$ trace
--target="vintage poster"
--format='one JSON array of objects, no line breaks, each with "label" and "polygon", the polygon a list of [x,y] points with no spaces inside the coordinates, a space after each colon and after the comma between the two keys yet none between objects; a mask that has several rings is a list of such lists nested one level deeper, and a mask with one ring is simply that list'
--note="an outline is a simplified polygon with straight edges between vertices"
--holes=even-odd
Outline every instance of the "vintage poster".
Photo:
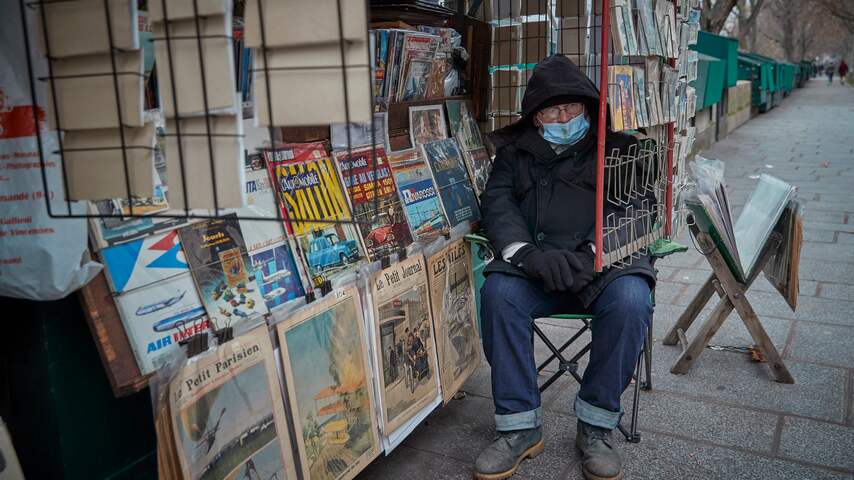
[{"label": "vintage poster", "polygon": [[195,480],[254,478],[292,480],[297,479],[272,346],[266,325],[262,325],[218,347],[211,353],[189,360],[169,384],[169,393],[173,432],[184,480]]},{"label": "vintage poster", "polygon": [[365,258],[358,231],[352,223],[351,212],[333,160],[329,157],[322,143],[286,145],[276,151],[275,158],[268,157],[268,168],[276,186],[278,200],[290,231],[295,237],[298,249],[303,256],[309,270],[308,274],[316,286],[347,269],[351,265]]},{"label": "vintage poster", "polygon": [[334,291],[322,299],[299,311],[277,326],[287,392],[289,396],[303,476],[307,480],[350,480],[380,454],[377,422],[374,415],[375,404],[368,359],[368,348],[362,328],[364,321],[357,291],[353,288]]},{"label": "vintage poster", "polygon": [[177,229],[163,234],[152,235],[101,250],[101,257],[106,267],[106,275],[114,293],[121,293],[148,285],[189,271],[187,262],[181,245]]},{"label": "vintage poster", "polygon": [[471,258],[469,246],[465,240],[461,239],[451,243],[428,259],[428,274],[430,289],[431,307],[434,323],[443,399],[446,405],[478,366],[480,358],[480,340],[476,320],[473,279],[471,275]]},{"label": "vintage poster", "polygon": [[463,221],[477,222],[480,218],[480,213],[476,197],[460,152],[454,139],[444,139],[422,145],[422,152],[432,173],[443,209],[452,228]]},{"label": "vintage poster", "polygon": [[413,236],[420,241],[431,240],[441,235],[449,227],[441,206],[430,170],[417,149],[412,149],[388,155],[389,161],[396,180],[399,195],[402,202],[405,214]]},{"label": "vintage poster", "polygon": [[492,167],[492,161],[485,147],[464,152],[464,156],[475,193],[479,198],[485,189]]},{"label": "vintage poster", "polygon": [[461,148],[466,151],[484,147],[480,132],[470,100],[446,100],[445,104],[448,115],[448,121],[452,137],[458,141]]},{"label": "vintage poster", "polygon": [[214,328],[219,329],[230,325],[237,321],[268,312],[265,303],[255,279],[256,275],[244,242],[236,215],[229,215],[222,218],[209,220],[190,225],[179,230],[181,241],[186,247],[186,257],[196,283],[200,297]]},{"label": "vintage poster", "polygon": [[116,200],[102,200],[89,203],[89,214],[94,215],[102,215],[104,216],[90,218],[90,235],[97,248],[101,249],[143,237],[154,233],[173,229],[187,223],[187,219],[179,218],[145,217],[129,218],[120,218],[124,215],[121,203]]},{"label": "vintage poster", "polygon": [[116,303],[131,345],[134,350],[142,374],[151,373],[163,366],[165,360],[172,351],[179,348],[179,341],[210,329],[204,306],[203,306],[190,273],[186,272],[178,276],[142,287],[117,296]]},{"label": "vintage poster", "polygon": [[412,244],[412,237],[404,215],[390,166],[383,147],[367,147],[349,152],[345,151],[337,152],[335,156],[339,172],[348,194],[353,210],[353,217],[356,221],[369,259],[374,262]]},{"label": "vintage poster", "polygon": [[616,65],[609,67],[611,93],[613,93],[614,101],[610,102],[612,118],[612,124],[615,131],[629,130],[637,127],[634,99],[633,67],[628,65]]},{"label": "vintage poster", "polygon": [[424,106],[414,106],[409,108],[409,121],[411,145],[416,148],[425,143],[436,140],[448,138],[445,122],[443,110],[441,105],[428,105]]},{"label": "vintage poster", "polygon": [[433,322],[430,314],[426,265],[422,255],[411,257],[375,274],[371,280],[371,290],[373,301],[373,325],[375,333],[374,349],[380,387],[384,430],[387,434],[395,431],[432,402],[439,394],[439,385],[437,380],[435,339],[433,333]]},{"label": "vintage poster", "polygon": [[289,301],[302,297],[305,293],[299,271],[289,245],[286,243],[250,254],[252,268],[255,272],[258,287],[268,309],[270,310]]}]

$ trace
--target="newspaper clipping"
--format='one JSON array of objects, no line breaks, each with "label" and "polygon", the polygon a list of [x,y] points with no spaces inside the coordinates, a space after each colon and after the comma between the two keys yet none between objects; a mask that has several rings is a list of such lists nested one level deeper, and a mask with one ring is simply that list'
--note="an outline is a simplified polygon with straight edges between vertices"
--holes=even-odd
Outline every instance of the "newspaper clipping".
[{"label": "newspaper clipping", "polygon": [[469,245],[461,239],[450,244],[428,259],[428,269],[431,300],[442,388],[443,401],[446,405],[479,364],[479,335],[476,322],[473,279],[471,275],[471,258]]},{"label": "newspaper clipping", "polygon": [[213,353],[189,361],[171,382],[169,390],[173,432],[184,479],[191,480],[246,478],[263,478],[296,479],[285,415],[276,372],[275,359],[265,324],[220,346]]}]

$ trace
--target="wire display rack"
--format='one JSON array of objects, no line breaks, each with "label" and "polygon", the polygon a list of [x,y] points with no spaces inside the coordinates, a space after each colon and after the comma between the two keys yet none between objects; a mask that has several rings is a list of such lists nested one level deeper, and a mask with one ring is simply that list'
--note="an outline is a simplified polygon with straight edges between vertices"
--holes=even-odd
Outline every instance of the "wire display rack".
[{"label": "wire display rack", "polygon": [[[626,14],[636,17],[641,15],[637,8],[624,13],[626,3],[613,0],[491,0],[493,32],[490,98],[490,128],[495,130],[521,119],[521,100],[536,62],[552,54],[563,54],[581,68],[599,89],[598,117],[595,121],[597,140],[596,160],[595,267],[597,271],[609,266],[623,267],[646,252],[647,247],[659,239],[669,237],[672,230],[674,153],[675,124],[677,107],[675,103],[676,77],[647,82],[646,88],[659,93],[665,118],[654,126],[643,128],[646,138],[627,152],[606,151],[606,129],[609,122],[609,103],[628,97],[626,88],[633,88],[634,98],[644,99],[649,95],[635,82],[628,85],[613,80],[609,75],[609,66],[644,67],[647,56],[634,53],[627,55],[617,51],[611,41],[614,16]],[[670,29],[654,31],[661,44],[675,45],[677,40]],[[670,68],[676,67],[676,59],[658,56]],[[662,20],[676,23],[677,19],[667,14]],[[678,1],[673,0],[674,12]]]}]

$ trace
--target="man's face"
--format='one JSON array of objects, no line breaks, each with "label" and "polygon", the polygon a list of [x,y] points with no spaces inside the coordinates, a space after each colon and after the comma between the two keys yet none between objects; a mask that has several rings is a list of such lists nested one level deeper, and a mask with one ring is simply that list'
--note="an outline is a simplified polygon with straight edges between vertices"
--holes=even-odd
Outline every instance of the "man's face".
[{"label": "man's face", "polygon": [[539,110],[535,116],[535,122],[537,127],[547,123],[564,123],[584,113],[585,108],[583,103],[578,102],[552,106]]}]

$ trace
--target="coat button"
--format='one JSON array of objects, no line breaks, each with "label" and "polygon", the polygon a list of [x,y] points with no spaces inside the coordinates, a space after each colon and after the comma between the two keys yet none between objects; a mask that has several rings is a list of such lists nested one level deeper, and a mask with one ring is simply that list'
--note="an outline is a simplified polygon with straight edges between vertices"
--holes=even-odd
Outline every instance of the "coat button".
[{"label": "coat button", "polygon": [[542,179],[540,180],[540,184],[542,187],[546,187],[548,184],[548,180],[546,179]]},{"label": "coat button", "polygon": [[545,234],[543,232],[539,232],[536,237],[538,241],[542,241],[545,237]]}]

